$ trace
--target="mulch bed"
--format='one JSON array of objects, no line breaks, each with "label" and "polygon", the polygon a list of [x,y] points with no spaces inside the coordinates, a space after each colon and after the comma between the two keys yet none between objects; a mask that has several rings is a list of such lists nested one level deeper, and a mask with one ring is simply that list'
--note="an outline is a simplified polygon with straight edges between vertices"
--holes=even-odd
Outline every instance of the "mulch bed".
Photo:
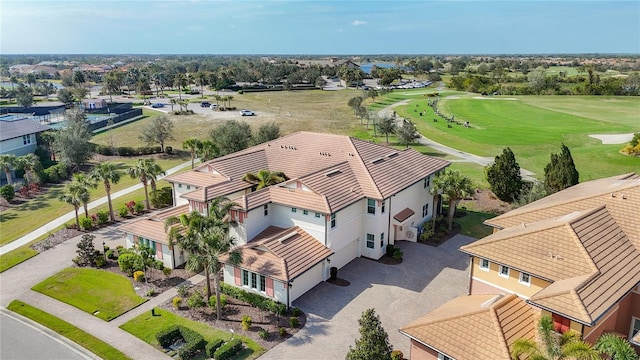
[{"label": "mulch bed", "polygon": [[[147,297],[148,292],[153,289],[155,295],[159,294],[167,290],[175,287],[182,283],[194,275],[194,274],[184,269],[177,268],[179,269],[173,269],[169,276],[165,276],[160,270],[152,269],[147,270],[147,282],[136,282],[133,278],[129,278],[137,294],[142,297]],[[102,269],[108,271],[122,275],[126,277],[128,276],[120,270],[117,260],[113,260],[109,259],[106,264]]]},{"label": "mulch bed", "polygon": [[378,262],[387,265],[397,265],[403,262],[402,258],[398,259],[395,258],[391,256],[389,256],[385,254],[381,258],[376,261]]},{"label": "mulch bed", "polygon": [[30,247],[38,252],[42,252],[47,250],[65,241],[85,233],[76,229],[62,229],[50,235],[47,238],[37,243],[31,245]]},{"label": "mulch bed", "polygon": [[[418,242],[424,244],[437,247],[437,246],[441,245],[456,235],[461,232],[461,226],[454,222],[451,231],[447,230],[446,225],[443,225],[445,231],[439,231],[426,241],[417,240]],[[456,214],[459,212],[457,210]]]}]

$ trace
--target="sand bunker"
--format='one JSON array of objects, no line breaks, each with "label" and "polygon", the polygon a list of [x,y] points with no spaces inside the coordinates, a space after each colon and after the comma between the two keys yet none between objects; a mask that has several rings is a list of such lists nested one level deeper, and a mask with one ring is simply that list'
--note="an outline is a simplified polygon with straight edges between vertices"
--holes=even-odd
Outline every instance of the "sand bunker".
[{"label": "sand bunker", "polygon": [[460,99],[460,97],[458,96],[451,95],[446,97],[444,98],[446,99]]},{"label": "sand bunker", "polygon": [[627,143],[631,141],[633,137],[633,133],[627,134],[592,134],[588,136],[594,138],[601,140],[603,144],[622,144]]},{"label": "sand bunker", "polygon": [[490,97],[476,96],[472,98],[474,99],[487,100],[512,100],[510,101],[516,100],[520,100],[516,98],[502,98]]}]

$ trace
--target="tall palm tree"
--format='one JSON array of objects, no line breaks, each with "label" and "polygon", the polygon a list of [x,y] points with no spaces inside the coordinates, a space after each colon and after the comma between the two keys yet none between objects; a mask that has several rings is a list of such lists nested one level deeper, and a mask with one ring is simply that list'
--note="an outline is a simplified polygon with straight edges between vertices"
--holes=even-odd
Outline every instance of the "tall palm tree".
[{"label": "tall palm tree", "polygon": [[179,217],[170,217],[165,222],[165,230],[168,234],[170,248],[174,247],[174,242],[190,254],[186,264],[187,269],[194,271],[204,270],[206,281],[207,299],[211,298],[210,274],[214,274],[214,283],[217,302],[217,319],[221,318],[219,273],[223,264],[219,258],[224,254],[228,254],[230,264],[237,265],[242,261],[241,254],[237,251],[232,251],[235,245],[235,238],[228,236],[228,212],[233,205],[228,199],[220,197],[213,200],[209,208],[209,214],[205,216],[195,211],[189,214],[184,214]]},{"label": "tall palm tree", "polygon": [[200,87],[201,89],[201,98],[204,98],[204,86],[208,84],[208,77],[206,73],[201,71],[196,74],[196,81]]},{"label": "tall palm tree", "polygon": [[540,319],[538,326],[539,343],[529,339],[518,339],[512,344],[511,355],[512,359],[517,360],[524,358],[534,360],[553,360],[570,359],[593,360],[601,360],[599,353],[591,347],[591,345],[581,340],[579,333],[572,331],[568,331],[563,334],[556,333],[553,326],[553,321],[550,316],[546,315]]},{"label": "tall palm tree", "polygon": [[201,145],[201,141],[195,137],[191,137],[183,141],[182,147],[186,150],[190,151],[191,155],[191,165],[192,169],[194,168],[194,164],[196,153],[198,149]]},{"label": "tall palm tree", "polygon": [[197,154],[203,163],[204,162],[213,159],[219,155],[219,150],[217,146],[210,140],[202,140],[197,150]]},{"label": "tall palm tree", "polygon": [[256,190],[258,190],[287,180],[286,175],[282,172],[274,172],[267,170],[261,170],[257,173],[247,173],[243,178],[243,180],[256,184]]},{"label": "tall palm tree", "polygon": [[0,166],[3,170],[5,173],[7,180],[7,184],[12,185],[13,184],[11,175],[11,171],[17,164],[17,158],[15,155],[11,154],[3,154],[1,155],[0,156]]},{"label": "tall palm tree", "polygon": [[82,173],[73,173],[72,183],[76,188],[79,194],[81,194],[80,198],[81,198],[85,213],[85,217],[88,217],[88,203],[90,198],[89,189],[92,188],[96,189],[97,185],[96,180]]},{"label": "tall palm tree", "polygon": [[600,336],[594,345],[594,349],[604,354],[608,355],[611,360],[638,360],[639,358],[634,349],[633,349],[628,341],[613,333],[607,333]]},{"label": "tall palm tree", "polygon": [[160,166],[156,164],[154,159],[138,159],[136,165],[129,167],[127,171],[131,178],[138,178],[141,183],[143,184],[145,192],[145,196],[146,206],[147,210],[150,210],[150,207],[148,191],[148,185],[151,181],[153,191],[155,188],[155,182],[159,176],[165,173]]},{"label": "tall palm tree", "polygon": [[111,184],[116,184],[120,181],[121,174],[113,163],[108,162],[104,162],[96,165],[93,169],[90,175],[91,178],[97,181],[101,181],[103,182],[108,201],[109,210],[111,222],[115,222],[115,219],[112,205],[111,196]]},{"label": "tall palm tree", "polygon": [[79,230],[80,226],[78,212],[80,207],[83,202],[88,201],[88,192],[83,192],[78,188],[77,184],[70,183],[66,185],[66,186],[62,194],[59,199],[64,202],[68,203],[74,207],[76,224]]},{"label": "tall palm tree", "polygon": [[179,95],[179,100],[182,101],[181,92],[182,87],[186,85],[187,84],[187,80],[184,74],[180,73],[177,73],[174,80],[174,86],[176,86],[178,87]]},{"label": "tall palm tree", "polygon": [[17,158],[17,163],[18,167],[24,170],[26,179],[28,184],[31,184],[34,179],[35,171],[36,168],[40,163],[39,157],[34,154],[30,153],[31,154],[26,154],[21,156]]},{"label": "tall palm tree", "polygon": [[448,226],[449,230],[452,230],[453,219],[457,205],[464,198],[475,193],[471,179],[454,170],[447,169],[444,173],[438,175],[434,178],[432,187],[430,189],[431,195],[439,195],[449,203],[448,216]]}]

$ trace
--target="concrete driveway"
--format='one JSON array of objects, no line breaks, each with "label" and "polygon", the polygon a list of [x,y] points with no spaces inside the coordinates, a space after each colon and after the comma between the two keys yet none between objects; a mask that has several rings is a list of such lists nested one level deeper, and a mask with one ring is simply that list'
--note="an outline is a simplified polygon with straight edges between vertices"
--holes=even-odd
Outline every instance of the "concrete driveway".
[{"label": "concrete driveway", "polygon": [[457,248],[476,240],[466,236],[458,235],[438,247],[406,242],[400,242],[397,246],[404,251],[404,263],[397,265],[386,265],[367,259],[357,258],[340,270],[337,277],[350,281],[350,286],[342,287],[324,282],[315,287],[292,304],[304,310],[308,317],[306,326],[294,336],[266,353],[259,359],[344,359],[350,347],[359,336],[358,329],[358,320],[365,309],[374,308],[379,316],[394,348],[402,351],[408,358],[410,345],[409,339],[399,333],[398,329],[418,317],[423,315],[455,297],[467,293],[469,257],[461,252]]}]

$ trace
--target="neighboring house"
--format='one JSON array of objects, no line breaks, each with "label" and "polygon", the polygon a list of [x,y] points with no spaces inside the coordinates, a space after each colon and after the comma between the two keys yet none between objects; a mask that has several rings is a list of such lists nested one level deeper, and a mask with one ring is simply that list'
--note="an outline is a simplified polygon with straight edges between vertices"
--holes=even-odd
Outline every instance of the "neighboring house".
[{"label": "neighboring house", "polygon": [[82,102],[82,108],[88,110],[105,108],[109,105],[105,99],[83,99]]},{"label": "neighboring house", "polygon": [[34,152],[37,146],[36,134],[49,130],[51,128],[36,121],[26,118],[22,118],[18,115],[10,115],[18,118],[15,120],[0,120],[0,154],[11,154],[19,156]]},{"label": "neighboring house", "polygon": [[[196,211],[206,215],[213,199],[224,195],[236,204],[230,215],[231,225],[229,232],[235,239],[244,257],[240,266],[225,265],[225,282],[284,302],[288,305],[307,290],[328,278],[330,266],[340,268],[359,256],[378,259],[385,254],[386,245],[401,240],[417,241],[417,225],[432,217],[434,204],[429,191],[432,177],[449,165],[447,161],[423,155],[412,149],[400,150],[344,136],[299,132],[210,161],[191,171],[166,177],[173,187],[174,201],[185,212]],[[283,172],[290,180],[255,191],[256,185],[242,180],[245,174],[266,170]],[[154,222],[147,218],[119,228],[129,237],[138,236],[166,245],[166,236],[161,233],[140,233],[138,222]],[[265,266],[256,266],[256,262],[265,262]]]},{"label": "neighboring house", "polygon": [[[509,359],[508,348],[517,337],[530,337],[540,315],[551,315],[556,331],[563,332],[571,329],[581,334],[585,341],[594,343],[602,333],[613,332],[627,339],[637,338],[640,330],[640,220],[637,210],[640,206],[640,175],[632,173],[593,181],[585,182],[484,222],[497,230],[493,234],[460,249],[471,257],[469,295],[454,299],[451,303],[472,303],[472,306],[459,306],[458,313],[447,317],[447,309],[454,305],[449,303],[399,330],[411,339],[411,359]],[[484,355],[481,343],[494,337],[493,332],[474,331],[481,342],[468,341],[466,331],[454,330],[458,320],[501,305],[507,300],[481,303],[485,296],[506,295],[512,299],[509,303],[515,309],[507,309],[504,318],[510,321],[502,321],[500,315],[494,318],[503,333],[507,335],[502,343],[502,354]],[[449,330],[446,336],[433,334],[436,327]],[[513,311],[525,304],[531,309],[528,313]],[[512,328],[514,323],[519,324],[517,329]]]}]

